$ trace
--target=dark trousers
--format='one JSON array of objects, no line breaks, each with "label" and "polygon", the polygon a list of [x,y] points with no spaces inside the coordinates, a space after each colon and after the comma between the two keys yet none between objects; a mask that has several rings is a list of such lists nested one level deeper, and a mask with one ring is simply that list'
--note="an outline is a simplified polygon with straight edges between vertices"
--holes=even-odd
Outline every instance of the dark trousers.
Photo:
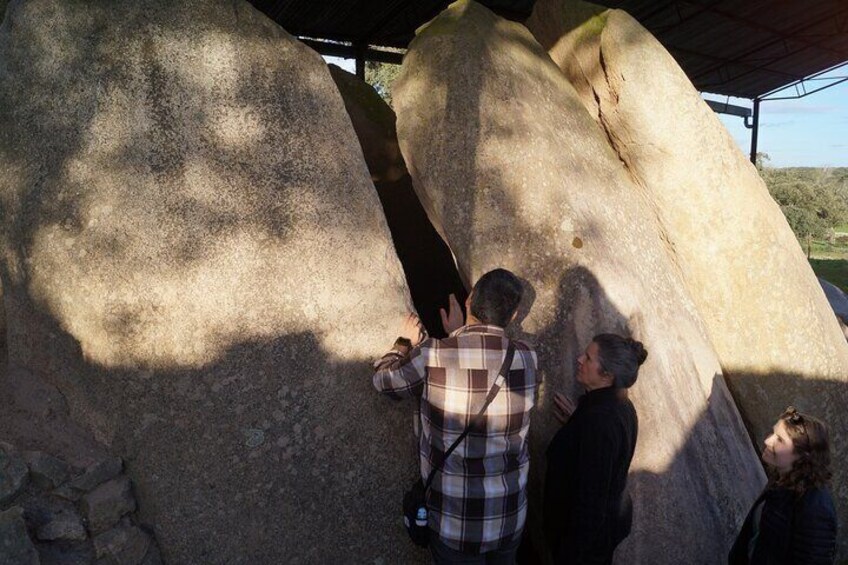
[{"label": "dark trousers", "polygon": [[431,538],[429,546],[434,565],[514,565],[521,540],[521,536],[500,549],[481,554],[466,554],[455,550],[445,545],[435,533]]}]

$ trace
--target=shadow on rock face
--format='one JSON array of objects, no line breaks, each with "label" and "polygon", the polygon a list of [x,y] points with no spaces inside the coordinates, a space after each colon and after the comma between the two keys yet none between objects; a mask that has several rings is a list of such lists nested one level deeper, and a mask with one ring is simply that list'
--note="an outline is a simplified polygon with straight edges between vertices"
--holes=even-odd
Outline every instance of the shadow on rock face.
[{"label": "shadow on rock face", "polygon": [[[47,448],[58,454],[72,452],[84,463],[83,449],[97,449],[87,432],[51,428],[49,415],[67,401],[71,418],[99,430],[112,452],[120,454],[134,483],[142,521],[152,526],[168,560],[194,559],[211,563],[327,562],[337,559],[337,548],[326,539],[344,540],[345,553],[370,560],[417,562],[418,554],[407,542],[395,508],[400,491],[417,473],[416,445],[411,432],[411,405],[379,397],[371,386],[369,362],[336,361],[309,332],[235,344],[213,364],[195,369],[122,370],[90,364],[79,356],[64,358],[63,377],[48,376],[67,393],[53,398],[20,394],[7,405],[0,431],[26,448]],[[78,351],[78,344],[43,313],[31,312],[45,332],[28,334],[34,347]],[[29,390],[33,380],[25,370],[13,364],[3,387],[5,392]],[[14,418],[15,413],[29,416],[41,409],[39,427]],[[209,536],[209,524],[227,524],[226,535]]]},{"label": "shadow on rock face", "polygon": [[438,338],[445,337],[439,312],[440,308],[449,309],[448,296],[453,293],[463,308],[468,294],[457,271],[451,251],[433,227],[413,190],[411,178],[406,174],[395,182],[377,181],[375,185],[383,207],[398,257],[403,266],[414,304],[430,335]]},{"label": "shadow on rock face", "polygon": [[462,307],[468,293],[459,276],[451,251],[434,228],[415,192],[398,144],[395,115],[392,109],[377,93],[371,85],[334,65],[329,65],[330,72],[342,96],[362,150],[381,203],[398,257],[403,266],[413,303],[430,335],[438,338],[445,337],[439,313],[440,308],[448,308],[448,296],[454,293]]},{"label": "shadow on rock face", "polygon": [[[629,393],[640,420],[640,433],[628,481],[628,489],[634,500],[633,533],[616,551],[616,563],[677,563],[681,554],[680,540],[687,539],[685,555],[713,555],[729,549],[749,508],[765,481],[762,469],[748,458],[749,448],[745,432],[722,376],[716,373],[704,406],[691,425],[682,421],[681,414],[656,408],[677,401],[678,394],[647,364]],[[609,306],[609,298],[596,277],[587,269],[576,267],[563,276],[558,295],[559,307],[570,322],[543,330],[537,337],[540,366],[546,366],[546,381],[531,428],[530,511],[527,531],[518,562],[522,564],[550,563],[541,514],[546,466],[545,450],[560,426],[553,413],[552,391],[559,391],[576,400],[584,393],[575,379],[576,360],[595,334],[609,332],[637,338],[644,332],[643,321],[626,318]],[[734,498],[727,486],[729,480],[745,486],[735,491],[738,498]],[[694,512],[700,517],[696,522],[690,519]]]}]

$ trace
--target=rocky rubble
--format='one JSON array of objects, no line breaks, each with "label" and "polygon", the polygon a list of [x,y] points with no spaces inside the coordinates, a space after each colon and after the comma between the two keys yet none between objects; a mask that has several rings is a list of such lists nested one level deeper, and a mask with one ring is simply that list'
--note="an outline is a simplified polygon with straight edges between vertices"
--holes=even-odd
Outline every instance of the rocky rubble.
[{"label": "rocky rubble", "polygon": [[6,442],[0,448],[0,485],[13,485],[4,489],[5,495],[0,506],[0,563],[58,565],[161,565],[158,547],[149,530],[139,522],[130,480],[123,472],[123,466],[120,458],[109,458],[97,462],[85,469],[76,468],[55,457],[39,451],[20,452]]}]

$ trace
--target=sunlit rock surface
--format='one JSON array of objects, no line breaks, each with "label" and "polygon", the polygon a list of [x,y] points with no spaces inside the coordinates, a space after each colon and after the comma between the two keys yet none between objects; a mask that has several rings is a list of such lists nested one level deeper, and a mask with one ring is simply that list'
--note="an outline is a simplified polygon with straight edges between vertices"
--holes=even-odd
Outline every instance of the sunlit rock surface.
[{"label": "sunlit rock surface", "polygon": [[123,459],[134,483],[142,519],[153,526],[167,563],[303,563],[415,561],[420,552],[411,550],[398,519],[400,489],[415,476],[416,464],[408,407],[379,398],[371,388],[369,360],[391,345],[410,300],[382,212],[344,105],[321,58],[243,1],[69,3],[62,0],[13,2],[0,33],[0,195],[2,250],[0,268],[7,309],[10,364],[55,385],[66,399],[71,416]]},{"label": "sunlit rock surface", "polygon": [[[645,29],[623,11],[609,11],[590,19],[566,34],[549,50],[553,58],[578,91],[585,106],[603,128],[612,147],[661,222],[669,250],[714,345],[730,387],[753,436],[761,443],[782,410],[789,404],[820,417],[829,423],[834,461],[846,461],[848,449],[848,345],[819,284],[785,218],[752,165],[670,55]],[[834,484],[843,523],[848,522],[848,467],[836,463]],[[583,4],[570,1],[541,0],[539,10],[552,3],[565,13]],[[841,537],[842,553],[848,552],[848,534]]]},{"label": "sunlit rock surface", "polygon": [[537,498],[545,448],[555,429],[552,413],[552,391],[575,392],[573,362],[595,333],[606,331],[632,332],[651,352],[632,395],[640,417],[640,435],[630,480],[635,499],[634,532],[617,554],[621,563],[695,563],[726,552],[748,507],[765,481],[760,466],[720,372],[719,363],[694,306],[669,255],[654,209],[624,170],[601,129],[583,105],[576,91],[524,27],[499,18],[478,4],[464,0],[454,4],[417,34],[393,91],[401,148],[426,210],[451,247],[468,281],[499,265],[511,269],[528,282],[532,307],[520,327],[540,344],[540,365],[546,379],[532,433],[533,489]]}]

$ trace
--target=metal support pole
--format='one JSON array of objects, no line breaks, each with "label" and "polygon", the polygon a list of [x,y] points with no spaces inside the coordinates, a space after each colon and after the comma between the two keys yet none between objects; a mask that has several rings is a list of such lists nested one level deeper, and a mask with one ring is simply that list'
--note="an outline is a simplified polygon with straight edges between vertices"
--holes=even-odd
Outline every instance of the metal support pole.
[{"label": "metal support pole", "polygon": [[366,45],[361,43],[354,44],[355,54],[355,72],[356,76],[362,80],[365,80],[365,57]]},{"label": "metal support pole", "polygon": [[751,144],[750,161],[756,166],[759,119],[759,113],[760,99],[756,97],[753,101],[753,117],[752,119],[753,123],[752,127]]}]

